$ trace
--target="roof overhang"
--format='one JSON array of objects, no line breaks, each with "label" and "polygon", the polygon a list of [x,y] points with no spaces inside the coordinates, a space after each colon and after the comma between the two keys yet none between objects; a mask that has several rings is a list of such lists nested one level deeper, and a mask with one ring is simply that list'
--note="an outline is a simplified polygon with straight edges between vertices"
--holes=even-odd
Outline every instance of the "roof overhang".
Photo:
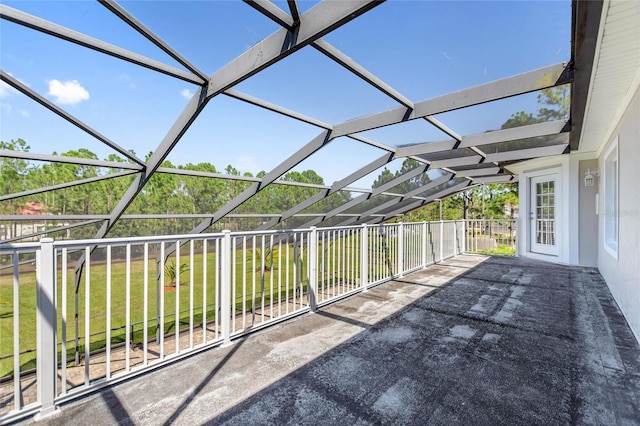
[{"label": "roof overhang", "polygon": [[572,5],[572,61],[574,69],[574,79],[571,96],[571,125],[572,129],[570,141],[571,150],[578,150],[582,132],[593,66],[601,20],[603,5],[603,1],[585,1],[573,0]]},{"label": "roof overhang", "polygon": [[572,128],[571,151],[590,152],[598,153],[610,139],[622,115],[640,86],[640,6],[640,2],[634,1],[574,1],[574,52],[575,68],[572,104]]}]

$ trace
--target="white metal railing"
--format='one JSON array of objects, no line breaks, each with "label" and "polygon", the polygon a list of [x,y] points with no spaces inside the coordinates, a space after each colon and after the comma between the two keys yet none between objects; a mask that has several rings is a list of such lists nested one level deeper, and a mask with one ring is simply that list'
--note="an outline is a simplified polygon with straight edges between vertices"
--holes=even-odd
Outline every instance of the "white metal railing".
[{"label": "white metal railing", "polygon": [[[464,252],[466,243],[477,245],[477,241],[465,239],[465,221],[443,221],[277,231],[246,232],[74,241],[54,241],[46,238],[37,243],[9,244],[0,245],[4,266],[0,271],[0,290],[2,294],[0,365],[0,422],[12,421],[38,413],[46,415],[57,405],[89,392],[215,345],[230,344],[232,339],[260,328],[305,312]],[[73,272],[82,257],[85,265],[82,270]],[[475,233],[478,225],[470,222],[470,230]]]},{"label": "white metal railing", "polygon": [[466,247],[468,252],[496,255],[515,256],[517,248],[517,238],[516,219],[477,219],[466,221]]}]

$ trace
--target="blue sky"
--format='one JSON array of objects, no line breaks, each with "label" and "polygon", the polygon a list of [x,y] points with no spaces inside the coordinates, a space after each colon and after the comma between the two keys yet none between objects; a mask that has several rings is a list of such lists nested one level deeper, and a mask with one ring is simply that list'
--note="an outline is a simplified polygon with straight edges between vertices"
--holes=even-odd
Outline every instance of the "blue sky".
[{"label": "blue sky", "polygon": [[[570,1],[497,1],[491,2],[389,1],[326,36],[326,40],[415,102],[567,60],[570,56]],[[120,145],[135,151],[140,158],[155,149],[197,88],[193,85],[5,21],[0,22],[0,67]],[[210,162],[222,171],[229,163],[244,172],[268,171],[321,132],[316,128],[226,97],[214,98],[167,159],[176,164]],[[137,1],[120,4],[209,76],[257,42],[279,29],[277,25],[240,1]],[[306,48],[238,85],[235,89],[333,124],[399,105],[310,47]],[[104,159],[113,151],[21,94],[2,86],[0,90],[0,139],[25,139],[33,152],[50,154],[85,147]],[[7,5],[171,65],[180,66],[98,3],[83,1],[2,1]],[[536,111],[536,95],[532,94],[437,116],[448,126],[463,136],[497,128],[517,110]],[[295,170],[315,169],[329,184],[381,155],[381,151],[341,137],[298,166]],[[449,138],[421,120],[367,132],[363,135],[390,145],[444,140]],[[300,1],[303,13],[316,3]],[[359,181],[359,186],[370,186],[372,177]],[[285,11],[287,2],[276,2]]]}]

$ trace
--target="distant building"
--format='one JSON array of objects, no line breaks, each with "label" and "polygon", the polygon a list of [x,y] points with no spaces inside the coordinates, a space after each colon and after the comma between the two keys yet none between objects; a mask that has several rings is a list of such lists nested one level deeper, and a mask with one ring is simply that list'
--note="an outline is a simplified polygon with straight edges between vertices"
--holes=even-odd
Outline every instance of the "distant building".
[{"label": "distant building", "polygon": [[[0,240],[5,240],[18,238],[22,236],[27,236],[23,239],[20,239],[20,242],[33,241],[39,240],[47,229],[55,228],[60,226],[69,225],[68,221],[51,220],[49,215],[47,219],[20,221],[5,221],[0,224]],[[50,214],[51,209],[41,203],[33,202],[27,202],[23,207],[18,210],[18,215],[31,216],[41,216]]]}]

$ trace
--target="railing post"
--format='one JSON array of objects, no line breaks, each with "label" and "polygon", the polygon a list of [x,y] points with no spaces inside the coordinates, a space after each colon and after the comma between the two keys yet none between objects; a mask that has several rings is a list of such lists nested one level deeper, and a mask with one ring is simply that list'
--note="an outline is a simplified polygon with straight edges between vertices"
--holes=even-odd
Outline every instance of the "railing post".
[{"label": "railing post", "polygon": [[361,275],[360,284],[363,292],[368,291],[368,270],[369,266],[368,253],[368,228],[367,224],[362,224],[361,245],[361,266],[360,277]]},{"label": "railing post", "polygon": [[398,229],[398,248],[397,246],[398,254],[398,276],[403,276],[405,268],[404,267],[404,222],[400,222]]},{"label": "railing post", "polygon": [[232,265],[231,252],[231,231],[227,230],[223,230],[223,235],[221,247],[221,287],[220,295],[221,317],[221,336],[223,339],[222,347],[231,345],[230,336],[231,306],[231,269]]},{"label": "railing post", "polygon": [[318,277],[317,269],[318,263],[318,252],[317,248],[318,244],[317,229],[316,227],[311,227],[308,244],[309,244],[310,264],[310,270],[308,295],[311,312],[317,312],[317,299]]},{"label": "railing post", "polygon": [[457,247],[458,247],[457,234],[457,225],[455,221],[453,221],[453,254],[455,256],[453,257],[458,256],[458,252]]},{"label": "railing post", "polygon": [[515,257],[519,257],[520,255],[520,246],[519,248],[520,238],[518,226],[518,219],[511,219],[511,225],[514,229],[515,235]]},{"label": "railing post", "polygon": [[467,228],[467,221],[463,219],[462,221],[463,225],[462,230],[463,228],[462,247],[462,253],[466,253],[467,249],[466,247],[468,231]]},{"label": "railing post", "polygon": [[426,268],[428,256],[427,258],[428,240],[428,232],[427,223],[425,220],[422,224],[422,258],[421,260],[423,269],[425,266]]},{"label": "railing post", "polygon": [[161,262],[159,258],[156,258],[155,264],[156,270],[155,268],[156,276],[156,297],[155,301],[156,323],[156,327],[155,340],[156,344],[160,344],[160,332],[161,334],[160,325],[161,324],[160,317],[160,299],[161,301],[160,295],[161,287],[160,289],[161,281],[160,273],[161,269]]},{"label": "railing post", "polygon": [[440,262],[443,261],[443,257],[444,235],[444,223],[441,219],[440,222],[440,232],[439,257],[440,255],[439,260]]},{"label": "railing post", "polygon": [[476,248],[474,244],[476,239],[475,236],[475,224],[473,220],[468,220],[469,229],[468,234],[468,247],[467,247],[470,252],[475,252]]},{"label": "railing post", "polygon": [[56,347],[56,307],[55,303],[56,273],[54,243],[53,238],[42,238],[40,242],[40,248],[37,254],[37,313],[36,317],[37,337],[37,388],[38,400],[41,405],[41,410],[38,416],[42,417],[52,414],[55,410],[54,400],[56,395],[56,376],[57,372]]}]

